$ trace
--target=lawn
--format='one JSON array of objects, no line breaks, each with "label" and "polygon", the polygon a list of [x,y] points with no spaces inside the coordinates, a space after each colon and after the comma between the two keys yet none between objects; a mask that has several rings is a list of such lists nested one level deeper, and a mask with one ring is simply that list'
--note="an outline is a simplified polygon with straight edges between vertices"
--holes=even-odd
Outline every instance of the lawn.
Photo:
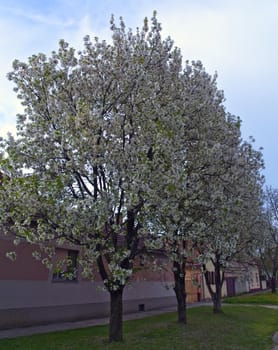
[{"label": "lawn", "polygon": [[277,293],[265,292],[261,292],[263,293],[250,294],[246,294],[232,297],[224,298],[223,302],[225,303],[234,304],[259,304],[264,305],[262,304],[269,305],[278,305],[278,291]]},{"label": "lawn", "polygon": [[188,310],[189,323],[185,326],[181,326],[176,323],[176,313],[169,313],[138,320],[124,322],[124,331],[125,339],[123,343],[111,344],[107,343],[108,326],[99,326],[82,329],[45,334],[26,337],[21,337],[14,339],[0,340],[0,349],[11,350],[19,349],[38,350],[74,350],[90,349],[99,350],[107,349],[120,350],[155,350],[160,349],[185,350],[255,350],[269,350],[272,346],[271,336],[278,328],[278,310],[274,310],[255,306],[249,307],[232,305],[223,307],[224,314],[213,315],[211,307],[199,307]]}]

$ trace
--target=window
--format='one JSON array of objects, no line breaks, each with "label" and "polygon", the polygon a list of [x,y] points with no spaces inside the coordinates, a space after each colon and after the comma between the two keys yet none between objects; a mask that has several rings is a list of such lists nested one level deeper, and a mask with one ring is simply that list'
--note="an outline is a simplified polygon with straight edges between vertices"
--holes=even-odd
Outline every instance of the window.
[{"label": "window", "polygon": [[140,260],[139,264],[141,267],[145,266],[145,256],[144,255],[140,255]]},{"label": "window", "polygon": [[214,285],[215,283],[215,272],[213,271],[206,271],[207,280],[210,285]]},{"label": "window", "polygon": [[62,249],[58,248],[55,255],[52,279],[54,281],[77,281],[77,263],[78,251],[72,250]]}]

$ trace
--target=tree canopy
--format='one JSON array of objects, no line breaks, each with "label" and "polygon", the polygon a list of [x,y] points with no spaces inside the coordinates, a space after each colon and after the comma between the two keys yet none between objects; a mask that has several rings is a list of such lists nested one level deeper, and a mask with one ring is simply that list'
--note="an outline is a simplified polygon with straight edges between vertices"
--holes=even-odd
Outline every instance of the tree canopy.
[{"label": "tree canopy", "polygon": [[60,40],[59,49],[48,57],[41,53],[30,57],[27,63],[15,60],[9,79],[15,83],[15,90],[24,107],[24,112],[17,117],[17,136],[1,141],[1,151],[8,156],[0,160],[0,170],[4,175],[0,192],[1,229],[31,242],[41,244],[49,257],[45,262],[50,266],[56,246],[66,242],[80,248],[79,262],[85,275],[91,278],[95,264],[111,297],[110,340],[122,340],[122,291],[133,273],[135,257],[146,250],[146,246],[158,246],[166,238],[169,256],[176,256],[176,248],[189,239],[205,246],[209,254],[216,253],[209,246],[229,247],[229,257],[239,234],[233,225],[234,219],[249,201],[248,192],[255,196],[259,177],[258,172],[262,164],[260,154],[255,152],[250,144],[240,142],[240,121],[225,111],[223,92],[217,89],[216,76],[210,76],[199,61],[183,64],[180,50],[175,48],[171,39],[161,37],[161,26],[155,14],[149,22],[146,18],[141,30],[127,30],[121,18],[118,27],[111,18],[112,43],[84,37],[84,50],[77,52],[64,41]]}]

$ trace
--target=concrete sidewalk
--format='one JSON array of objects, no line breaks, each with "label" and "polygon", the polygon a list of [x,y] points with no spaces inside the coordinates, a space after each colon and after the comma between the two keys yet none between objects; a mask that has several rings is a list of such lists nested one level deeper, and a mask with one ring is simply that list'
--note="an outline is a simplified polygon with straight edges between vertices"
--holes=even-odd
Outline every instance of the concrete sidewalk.
[{"label": "concrete sidewalk", "polygon": [[[17,328],[5,330],[0,330],[0,339],[9,338],[13,338],[22,336],[26,336],[36,334],[40,334],[60,331],[73,329],[84,328],[93,326],[98,325],[104,325],[109,323],[109,317],[105,317],[103,318],[98,318],[86,320],[70,322],[58,323],[36,326]],[[139,319],[164,313],[176,311],[176,307],[169,307],[156,310],[140,311],[133,313],[125,314],[123,318],[126,320]],[[187,308],[191,308],[206,305],[213,305],[209,302],[198,302],[196,303],[187,305]]]}]

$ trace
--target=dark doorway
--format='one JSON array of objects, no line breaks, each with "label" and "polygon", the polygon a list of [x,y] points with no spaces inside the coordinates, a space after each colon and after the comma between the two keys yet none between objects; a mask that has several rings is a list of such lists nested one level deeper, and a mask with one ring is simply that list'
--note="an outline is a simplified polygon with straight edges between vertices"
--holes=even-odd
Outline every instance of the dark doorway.
[{"label": "dark doorway", "polygon": [[227,292],[227,296],[234,296],[235,294],[235,277],[227,277],[226,280]]}]

